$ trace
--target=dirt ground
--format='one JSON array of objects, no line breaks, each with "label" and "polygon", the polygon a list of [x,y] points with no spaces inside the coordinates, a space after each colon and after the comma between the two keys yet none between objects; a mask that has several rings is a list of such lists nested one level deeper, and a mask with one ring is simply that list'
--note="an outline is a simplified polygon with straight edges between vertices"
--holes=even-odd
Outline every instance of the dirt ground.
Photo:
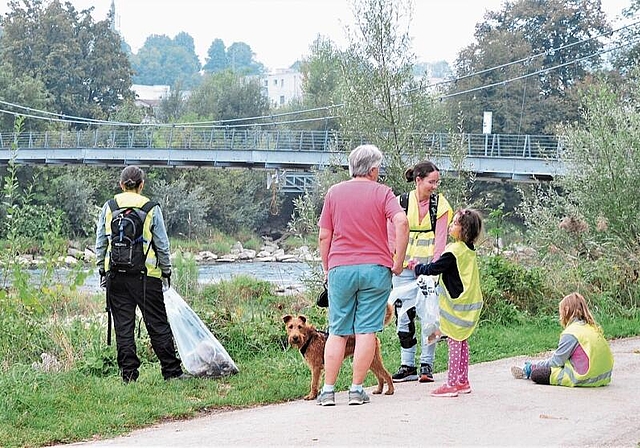
[{"label": "dirt ground", "polygon": [[416,382],[397,384],[395,396],[372,396],[371,403],[361,406],[348,406],[346,393],[336,394],[336,407],[321,407],[312,402],[300,400],[287,403],[205,416],[185,421],[167,423],[135,431],[128,435],[113,439],[80,443],[66,446],[118,447],[130,446],[134,447],[275,446],[283,447],[332,446],[395,446],[400,447],[439,446],[640,447],[640,337],[610,341],[615,360],[612,383],[605,388],[571,388],[536,385],[529,381],[512,379],[509,368],[513,365],[520,365],[526,358],[520,357],[473,365],[470,369],[470,382],[474,392],[454,398],[433,398],[428,393],[443,381],[446,373],[436,374],[436,383],[424,384]]}]

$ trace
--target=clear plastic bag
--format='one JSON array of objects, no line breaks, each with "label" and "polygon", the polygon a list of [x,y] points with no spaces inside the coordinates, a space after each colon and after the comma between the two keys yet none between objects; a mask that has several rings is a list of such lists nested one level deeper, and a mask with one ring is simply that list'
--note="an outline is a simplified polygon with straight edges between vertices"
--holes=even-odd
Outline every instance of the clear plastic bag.
[{"label": "clear plastic bag", "polygon": [[169,287],[164,293],[164,300],[168,319],[177,347],[182,362],[189,373],[195,376],[218,378],[238,373],[238,369],[229,354],[196,314],[176,291],[173,287]]}]

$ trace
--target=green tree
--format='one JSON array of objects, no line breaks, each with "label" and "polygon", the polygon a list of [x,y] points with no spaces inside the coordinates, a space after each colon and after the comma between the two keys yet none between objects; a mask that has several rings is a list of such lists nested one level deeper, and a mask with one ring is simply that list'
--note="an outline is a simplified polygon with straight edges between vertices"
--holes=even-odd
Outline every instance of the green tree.
[{"label": "green tree", "polygon": [[265,72],[265,68],[262,64],[254,60],[254,54],[250,46],[243,42],[234,42],[227,50],[227,59],[229,62],[229,66],[232,71],[245,75],[259,75]]},{"label": "green tree", "polygon": [[226,70],[230,66],[223,40],[219,39],[215,39],[212,43],[208,50],[206,62],[203,68],[206,72],[214,73]]},{"label": "green tree", "polygon": [[[615,73],[625,74],[629,72],[639,65],[640,61],[640,44],[637,40],[640,32],[636,26],[630,26],[621,30],[616,36],[616,44],[622,47],[614,52],[612,60]],[[640,10],[640,0],[631,0],[630,6],[623,10],[623,16],[629,19],[634,19]]]},{"label": "green tree", "polygon": [[2,58],[11,68],[14,73],[41,80],[52,98],[53,107],[57,112],[66,115],[105,119],[124,100],[131,97],[130,84],[131,71],[127,57],[121,49],[121,39],[109,27],[108,20],[95,23],[90,15],[91,9],[78,12],[69,2],[63,4],[58,0],[47,2],[40,0],[12,0],[9,4],[10,11],[2,19],[3,32],[1,43]]},{"label": "green tree", "polygon": [[355,0],[354,5],[355,26],[349,32],[349,44],[341,59],[342,91],[345,105],[341,122],[342,130],[359,142],[362,137],[378,146],[385,154],[387,181],[396,191],[407,189],[402,176],[408,165],[427,156],[426,144],[415,132],[432,130],[439,125],[442,116],[429,95],[423,91],[423,80],[415,80],[413,74],[415,58],[410,46],[411,42],[409,32],[412,4],[408,1],[374,0]]},{"label": "green tree", "polygon": [[300,63],[300,70],[303,76],[303,83],[304,101],[305,105],[312,108],[339,104],[342,102],[340,88],[341,81],[340,58],[340,52],[332,41],[327,37],[319,35],[310,47],[310,55]]},{"label": "green tree", "polygon": [[[0,101],[2,101],[2,109],[9,110],[21,115],[34,115],[29,111],[22,108],[15,107],[10,104],[20,105],[37,110],[46,110],[50,108],[52,103],[45,86],[39,79],[23,74],[17,74],[9,64],[5,62],[0,64]],[[23,126],[27,130],[41,130],[45,128],[48,122],[44,120],[25,118]],[[0,119],[0,126],[4,129],[12,129],[15,118],[16,116],[4,113]]]},{"label": "green tree", "polygon": [[155,85],[164,85],[175,86],[178,82],[185,88],[192,88],[198,85],[200,81],[199,73],[201,65],[196,54],[193,39],[188,33],[181,32],[172,39],[165,35],[152,35],[147,38],[144,44],[132,59],[132,63],[135,74],[133,79],[136,84]]},{"label": "green tree", "polygon": [[225,120],[266,115],[269,110],[268,99],[264,96],[258,78],[247,78],[231,71],[226,71],[206,76],[201,85],[193,91],[187,102],[186,112],[195,114],[202,119],[217,120]]},{"label": "green tree", "polygon": [[257,232],[264,228],[269,216],[272,201],[278,201],[278,191],[266,190],[265,181],[265,172],[260,170],[230,169],[231,170],[214,169],[212,170],[194,170],[186,173],[184,178],[187,184],[205,186],[206,199],[197,205],[206,212],[205,220],[210,227],[229,234],[234,234],[240,231],[248,230]]},{"label": "green tree", "polygon": [[[456,62],[456,76],[463,77],[475,73],[479,75],[458,81],[448,93],[457,97],[450,107],[455,112],[462,110],[465,115],[465,132],[478,132],[483,110],[495,112],[495,132],[552,133],[557,123],[574,121],[579,118],[576,97],[569,92],[602,61],[598,53],[603,44],[596,37],[610,30],[599,0],[552,0],[543,2],[536,0],[518,0],[513,2],[506,2],[502,10],[486,13],[484,22],[477,24],[475,35],[476,41],[461,52]],[[465,98],[461,99],[458,93],[466,91]],[[460,107],[455,107],[455,101],[460,102]],[[508,64],[513,61],[521,61],[516,64]]]},{"label": "green tree", "polygon": [[[514,134],[525,133],[540,133],[549,115],[537,113],[540,101],[539,86],[535,77],[518,78],[533,73],[542,67],[540,59],[533,59],[525,64],[509,64],[511,61],[525,59],[533,52],[531,46],[520,34],[503,31],[493,31],[490,37],[490,42],[483,41],[470,45],[461,51],[456,62],[456,71],[459,78],[447,98],[447,103],[451,116],[464,115],[463,131],[479,134],[483,129],[483,112],[488,111],[492,112],[492,133]],[[482,67],[495,67],[500,65],[500,69],[483,71]],[[516,79],[512,82],[502,83],[507,80]]]}]

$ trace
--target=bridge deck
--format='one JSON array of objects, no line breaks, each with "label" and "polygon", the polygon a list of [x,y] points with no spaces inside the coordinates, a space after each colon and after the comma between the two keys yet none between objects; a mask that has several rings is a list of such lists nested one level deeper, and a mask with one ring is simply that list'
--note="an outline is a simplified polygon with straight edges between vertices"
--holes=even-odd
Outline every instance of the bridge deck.
[{"label": "bridge deck", "polygon": [[[346,167],[348,150],[366,141],[362,139],[348,139],[336,132],[296,130],[202,129],[182,128],[177,127],[127,130],[99,129],[82,131],[24,132],[18,135],[14,133],[0,133],[0,164],[7,164],[12,157],[18,164],[46,164],[114,166],[137,164],[144,166],[189,167],[235,167],[287,171],[287,177],[293,176],[292,188],[299,190],[310,181],[298,179],[309,177],[311,170],[333,165]],[[455,134],[424,133],[414,135],[411,142],[412,150],[435,162],[443,172],[454,171],[450,153],[461,149],[465,152],[464,169],[475,172],[479,178],[527,181],[552,178],[564,172],[559,156],[562,149],[562,141],[555,136]]]}]

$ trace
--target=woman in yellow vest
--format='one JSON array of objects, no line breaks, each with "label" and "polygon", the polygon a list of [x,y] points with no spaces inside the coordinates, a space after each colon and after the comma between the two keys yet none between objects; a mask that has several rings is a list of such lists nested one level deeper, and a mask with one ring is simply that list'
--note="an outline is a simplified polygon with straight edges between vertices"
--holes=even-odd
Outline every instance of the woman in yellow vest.
[{"label": "woman in yellow vest", "polygon": [[600,327],[595,321],[583,296],[575,292],[563,298],[559,305],[559,315],[561,324],[565,328],[560,337],[558,347],[550,358],[542,361],[527,361],[523,367],[514,366],[510,369],[514,377],[518,379],[527,378],[539,384],[568,386],[573,387],[595,387],[610,384],[613,365],[613,355]]},{"label": "woman in yellow vest", "polygon": [[455,241],[448,245],[438,261],[427,264],[418,264],[413,260],[409,262],[409,267],[414,269],[415,275],[441,275],[439,300],[440,314],[440,332],[448,336],[448,371],[447,382],[432,392],[431,396],[442,397],[456,397],[460,394],[471,393],[468,377],[469,355],[468,339],[477,326],[483,303],[479,279],[479,272],[474,244],[482,232],[482,219],[479,212],[469,209],[463,209],[456,212],[449,228],[449,234]]},{"label": "woman in yellow vest", "polygon": [[[163,295],[163,282],[168,284],[171,274],[171,266],[169,241],[160,207],[141,194],[144,186],[144,171],[136,166],[128,166],[122,170],[119,185],[123,191],[104,204],[99,215],[96,238],[96,263],[106,288],[108,310],[113,315],[117,350],[117,360],[123,382],[128,383],[138,381],[140,361],[136,351],[135,332],[136,307],[140,309],[149,335],[152,347],[160,362],[162,374],[165,380],[189,378],[182,370],[180,360],[177,356],[172,333],[167,318]],[[143,226],[137,225],[143,234],[134,240],[123,238],[124,223],[119,235],[112,233],[112,221],[114,217],[126,215],[139,209],[144,211]],[[136,222],[133,216],[128,216],[129,223]],[[137,215],[140,220],[143,215]]]},{"label": "woman in yellow vest", "polygon": [[[407,216],[410,228],[409,240],[402,273],[392,278],[393,288],[398,291],[411,284],[417,283],[412,269],[406,267],[410,259],[422,263],[428,263],[437,260],[445,249],[447,241],[447,230],[453,214],[450,204],[444,196],[437,192],[440,182],[440,173],[436,165],[429,161],[422,161],[405,171],[405,179],[415,184],[415,189],[397,197]],[[416,318],[420,319],[415,305],[407,307],[406,312],[399,312],[403,303],[416,303],[416,292],[411,290],[406,295],[400,296],[396,302],[397,332],[401,348],[401,364],[397,372],[392,377],[394,382],[404,382],[408,381],[433,382],[433,369],[436,345],[427,343],[428,332],[426,323],[421,321],[421,335],[416,339]],[[389,242],[393,250],[395,228],[389,222]],[[417,370],[415,361],[418,345],[420,339],[420,371]]]}]

